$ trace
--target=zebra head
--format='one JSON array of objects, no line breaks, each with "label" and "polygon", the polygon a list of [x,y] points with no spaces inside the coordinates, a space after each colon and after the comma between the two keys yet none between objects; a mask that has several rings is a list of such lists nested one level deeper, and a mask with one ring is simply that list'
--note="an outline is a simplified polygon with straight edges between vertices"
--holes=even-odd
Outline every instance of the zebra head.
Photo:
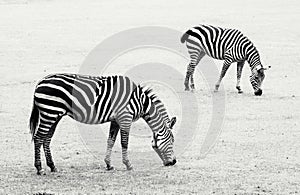
[{"label": "zebra head", "polygon": [[170,120],[168,116],[167,112],[164,106],[160,100],[154,95],[150,95],[152,89],[147,89],[142,93],[141,97],[143,104],[143,114],[142,116],[152,130],[153,134],[152,147],[156,152],[162,160],[165,166],[170,166],[175,164],[176,160],[173,149],[174,143],[174,137],[172,131],[173,126],[176,122],[176,117],[174,117]]},{"label": "zebra head", "polygon": [[265,77],[264,70],[265,70],[261,65],[256,67],[252,69],[252,75],[250,77],[250,81],[252,86],[254,90],[254,94],[257,96],[258,96],[262,95],[262,91],[261,86],[263,81]]}]

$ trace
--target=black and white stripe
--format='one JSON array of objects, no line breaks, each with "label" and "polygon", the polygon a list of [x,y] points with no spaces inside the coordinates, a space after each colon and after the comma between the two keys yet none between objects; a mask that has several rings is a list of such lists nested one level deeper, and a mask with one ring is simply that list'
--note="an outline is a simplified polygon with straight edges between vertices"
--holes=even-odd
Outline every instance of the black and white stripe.
[{"label": "black and white stripe", "polygon": [[187,68],[185,83],[185,89],[189,91],[189,83],[191,80],[191,88],[194,89],[194,81],[193,76],[195,68],[202,58],[206,55],[219,60],[224,60],[224,62],[220,76],[215,86],[215,90],[217,91],[222,79],[225,75],[229,67],[232,63],[237,62],[237,80],[236,87],[239,93],[243,93],[240,87],[240,80],[243,67],[246,60],[249,63],[252,73],[250,80],[251,83],[256,95],[261,95],[263,90],[259,89],[264,78],[264,69],[261,63],[259,54],[256,48],[251,41],[238,30],[234,29],[228,29],[206,25],[200,25],[191,28],[186,32],[184,34],[181,39],[181,43],[186,43],[186,46],[190,55],[190,62]]},{"label": "black and white stripe", "polygon": [[110,131],[107,143],[107,150],[105,160],[108,170],[112,169],[110,157],[111,157],[111,152],[119,130],[121,135],[122,155],[123,162],[129,170],[133,168],[128,158],[127,152],[129,133],[132,122],[137,120],[141,117],[144,118],[153,131],[153,137],[155,144],[155,150],[161,157],[165,165],[172,165],[176,163],[173,151],[174,138],[171,129],[175,122],[175,118],[169,119],[167,112],[162,103],[158,100],[156,96],[150,95],[150,91],[136,84],[127,77],[121,76],[96,77],[72,74],[54,74],[46,77],[37,84],[34,95],[34,100],[32,113],[30,119],[30,127],[35,146],[35,166],[39,174],[43,173],[40,156],[40,147],[43,145],[46,157],[47,164],[53,172],[56,171],[51,155],[50,148],[50,143],[57,124],[63,116],[67,115],[79,122],[90,124],[99,124],[107,122],[111,122]]}]

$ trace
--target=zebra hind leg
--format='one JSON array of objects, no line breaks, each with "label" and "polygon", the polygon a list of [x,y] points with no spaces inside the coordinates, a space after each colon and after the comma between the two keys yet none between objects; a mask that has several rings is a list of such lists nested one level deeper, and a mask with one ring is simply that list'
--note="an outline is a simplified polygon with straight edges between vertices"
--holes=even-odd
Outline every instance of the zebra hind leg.
[{"label": "zebra hind leg", "polygon": [[112,149],[114,145],[118,132],[120,128],[117,122],[113,121],[112,120],[110,127],[110,131],[107,142],[107,147],[106,156],[104,160],[106,164],[107,167],[105,168],[108,170],[113,170],[114,168],[111,164],[111,157]]},{"label": "zebra hind leg", "polygon": [[[188,65],[187,69],[185,81],[184,83],[185,87],[185,91],[189,91],[190,90],[190,86],[193,91],[195,88],[193,76],[195,67],[195,63],[194,65],[192,62]],[[191,85],[189,85],[189,83],[191,80]]]},{"label": "zebra hind leg", "polygon": [[51,137],[52,137],[55,130],[55,128],[60,119],[59,114],[51,114],[53,116],[49,116],[49,115],[42,112],[40,115],[39,123],[36,134],[34,136],[35,156],[35,164],[34,164],[37,170],[37,174],[40,175],[45,175],[45,171],[42,169],[40,151],[41,146],[43,145],[44,151],[46,158],[47,165],[50,167],[52,172],[57,171],[57,170],[54,165],[51,154],[50,147]]},{"label": "zebra hind leg", "polygon": [[184,81],[185,91],[189,91],[190,90],[189,87],[189,81],[190,75],[187,71],[186,75],[185,82]]},{"label": "zebra hind leg", "polygon": [[57,169],[54,164],[51,153],[50,146],[51,138],[46,138],[43,143],[43,146],[46,159],[47,166],[50,167],[52,173],[53,172],[57,172]]},{"label": "zebra hind leg", "polygon": [[46,159],[47,166],[50,168],[51,172],[56,172],[58,171],[54,164],[51,153],[50,147],[51,139],[55,131],[56,127],[58,123],[62,117],[63,116],[59,116],[56,120],[55,122],[50,129],[49,134],[48,132],[48,137],[44,139],[43,146]]},{"label": "zebra hind leg", "polygon": [[192,73],[191,78],[191,85],[190,85],[192,92],[194,91],[195,87],[193,75]]},{"label": "zebra hind leg", "polygon": [[51,153],[50,147],[51,139],[55,131],[56,127],[58,123],[62,117],[64,115],[58,115],[58,116],[55,121],[52,125],[50,129],[46,138],[44,139],[43,146],[46,159],[47,166],[50,168],[51,172],[56,172],[58,171],[54,164]]},{"label": "zebra hind leg", "polygon": [[37,171],[37,175],[45,175],[45,171],[42,169],[41,160],[40,150],[42,143],[43,145],[43,140],[37,137],[34,137],[34,145],[35,157],[35,161],[34,166],[36,167]]},{"label": "zebra hind leg", "polygon": [[[191,85],[190,86],[192,91],[194,91],[195,90],[194,77],[193,78],[195,70],[196,67],[199,63],[201,59],[205,56],[205,52],[201,51],[200,52],[196,54],[194,53],[190,53],[191,55],[190,54],[191,60],[189,66],[188,64],[187,75],[189,75],[190,81],[191,81]],[[189,84],[187,80],[187,77],[186,80],[185,84],[186,88],[188,88],[188,84]]]}]

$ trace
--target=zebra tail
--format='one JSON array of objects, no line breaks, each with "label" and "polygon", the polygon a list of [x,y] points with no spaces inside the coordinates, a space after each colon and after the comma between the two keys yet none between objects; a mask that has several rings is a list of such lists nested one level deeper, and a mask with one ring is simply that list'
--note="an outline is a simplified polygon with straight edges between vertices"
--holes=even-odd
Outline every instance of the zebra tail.
[{"label": "zebra tail", "polygon": [[30,132],[32,136],[32,141],[33,139],[33,135],[34,137],[35,132],[39,119],[39,111],[35,103],[33,101],[33,106],[31,114],[29,123],[30,131]]},{"label": "zebra tail", "polygon": [[189,34],[191,30],[186,31],[182,36],[181,39],[181,43],[184,43],[190,34]]}]

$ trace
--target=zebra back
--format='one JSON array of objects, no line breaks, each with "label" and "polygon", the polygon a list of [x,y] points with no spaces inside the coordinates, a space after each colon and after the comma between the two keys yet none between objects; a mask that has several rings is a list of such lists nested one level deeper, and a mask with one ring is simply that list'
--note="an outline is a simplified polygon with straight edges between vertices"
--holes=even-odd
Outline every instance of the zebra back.
[{"label": "zebra back", "polygon": [[247,60],[250,65],[251,69],[255,68],[257,66],[261,65],[259,54],[256,48],[252,42],[240,31],[236,29],[222,28],[209,25],[201,25],[190,28],[182,37],[180,42],[186,42],[190,54],[195,53],[200,53],[202,50],[206,54],[213,58],[223,60],[230,58],[231,62]]}]

